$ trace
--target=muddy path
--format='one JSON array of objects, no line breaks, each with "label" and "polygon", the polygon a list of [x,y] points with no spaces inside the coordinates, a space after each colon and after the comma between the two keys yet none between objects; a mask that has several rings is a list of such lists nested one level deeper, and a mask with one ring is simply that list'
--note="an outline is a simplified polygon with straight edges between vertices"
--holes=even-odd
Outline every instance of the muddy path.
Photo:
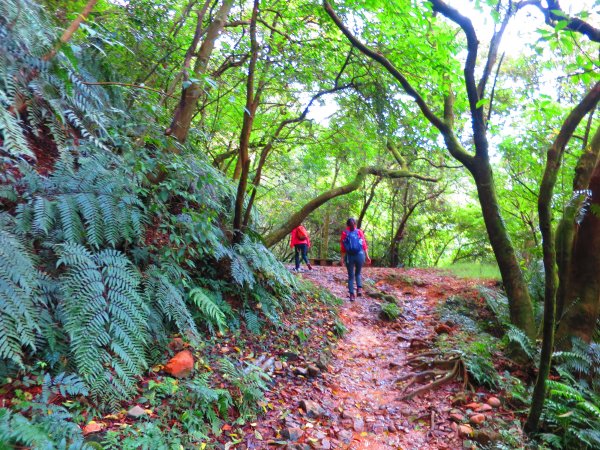
[{"label": "muddy path", "polygon": [[[458,420],[450,418],[462,413],[455,406],[463,391],[462,383],[455,380],[410,399],[402,399],[403,390],[415,389],[427,382],[410,386],[397,380],[405,378],[409,381],[414,370],[406,362],[420,352],[418,344],[431,342],[441,330],[435,311],[436,305],[452,295],[472,295],[478,282],[456,279],[435,271],[369,268],[365,270],[366,292],[395,296],[403,314],[396,322],[383,321],[379,316],[381,299],[365,295],[352,302],[347,299],[345,270],[339,267],[317,267],[312,271],[301,273],[302,277],[329,290],[335,295],[345,299],[339,317],[348,331],[333,347],[329,361],[320,364],[318,375],[306,373],[304,361],[286,361],[286,370],[291,374],[267,395],[272,410],[255,427],[261,439],[249,444],[248,448],[271,448],[279,447],[304,449],[463,449],[463,438],[459,432]],[[483,404],[488,396],[479,392],[479,398]],[[463,409],[465,423],[471,411]]]}]

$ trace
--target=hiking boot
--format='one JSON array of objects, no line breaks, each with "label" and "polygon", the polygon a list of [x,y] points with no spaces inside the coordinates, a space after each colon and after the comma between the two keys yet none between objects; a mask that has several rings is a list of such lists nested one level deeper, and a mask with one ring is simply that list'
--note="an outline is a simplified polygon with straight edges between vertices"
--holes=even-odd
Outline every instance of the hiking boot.
[{"label": "hiking boot", "polygon": [[362,297],[362,288],[360,287],[358,288],[357,289],[357,295],[358,297]]},{"label": "hiking boot", "polygon": [[310,263],[307,263],[307,266],[309,270],[313,270],[313,269]]},{"label": "hiking boot", "polygon": [[351,302],[355,301],[356,298],[354,293],[350,293],[349,295],[349,299]]}]

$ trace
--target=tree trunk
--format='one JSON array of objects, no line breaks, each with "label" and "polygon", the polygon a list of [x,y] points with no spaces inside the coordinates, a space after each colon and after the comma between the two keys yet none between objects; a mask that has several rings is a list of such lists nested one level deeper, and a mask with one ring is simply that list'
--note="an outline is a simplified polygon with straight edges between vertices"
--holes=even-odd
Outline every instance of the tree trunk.
[{"label": "tree trunk", "polygon": [[475,180],[482,213],[488,235],[502,278],[507,295],[510,300],[509,305],[511,323],[523,330],[531,338],[535,338],[535,325],[532,305],[527,287],[505,224],[501,216],[491,167],[488,159],[474,158],[473,166],[469,168]]},{"label": "tree trunk", "polygon": [[[538,373],[532,397],[530,411],[525,426],[525,432],[534,434],[537,430],[546,395],[546,381],[550,372],[554,340],[556,303],[556,294],[558,287],[558,279],[555,241],[552,228],[552,210],[551,206],[554,189],[562,161],[564,151],[573,133],[582,119],[589,112],[594,109],[600,98],[600,81],[587,94],[582,101],[574,108],[565,120],[558,135],[547,153],[547,159],[538,199],[539,224],[542,237],[543,260],[545,275],[543,336]],[[592,259],[586,262],[596,263],[591,266],[595,269],[593,279],[597,278],[599,258],[595,258],[592,253],[583,255]],[[584,245],[588,250],[593,244],[593,236],[586,236],[592,240]],[[596,285],[596,305],[598,298],[598,285]],[[600,178],[598,178],[598,188],[600,188]],[[592,232],[596,229],[592,224]],[[596,242],[600,243],[600,235]],[[592,185],[595,180],[592,175]]]},{"label": "tree trunk", "polygon": [[261,85],[254,93],[254,81],[259,48],[257,40],[256,26],[259,6],[259,0],[254,0],[252,15],[250,26],[251,52],[251,57],[249,65],[246,87],[246,104],[244,110],[242,127],[240,135],[240,143],[238,161],[240,169],[240,173],[235,204],[233,223],[234,241],[239,243],[242,239],[244,232],[243,222],[244,206],[250,166],[249,147],[249,142],[255,115],[260,99]]},{"label": "tree trunk", "polygon": [[566,346],[570,346],[570,337],[578,337],[587,342],[591,341],[595,332],[600,312],[600,218],[597,213],[600,209],[600,161],[597,161],[589,186],[591,193],[590,205],[584,217],[575,234],[573,245],[572,258],[570,262],[566,293],[564,314],[557,331],[557,341]]},{"label": "tree trunk", "polygon": [[[170,127],[164,133],[173,136],[180,144],[186,141],[194,114],[196,112],[197,104],[204,91],[202,78],[206,73],[208,67],[208,63],[217,39],[225,24],[228,15],[234,0],[224,0],[214,19],[208,27],[206,32],[206,36],[199,50],[193,72],[195,78],[199,80],[191,82],[187,87],[183,86],[181,97],[178,106],[176,107]],[[170,150],[176,153],[179,151],[177,146],[171,146]]]},{"label": "tree trunk", "polygon": [[[577,217],[589,193],[588,190],[592,174],[600,153],[600,126],[594,135],[590,146],[585,149],[576,166],[573,184],[573,195],[563,214],[562,218],[557,227],[556,235],[557,259],[559,274],[559,286],[557,294],[557,308],[556,312],[559,322],[565,311],[565,303],[570,292],[569,281],[572,262],[573,245],[575,234]],[[559,329],[558,343],[562,347],[568,347],[571,343],[562,341],[564,330]]]}]

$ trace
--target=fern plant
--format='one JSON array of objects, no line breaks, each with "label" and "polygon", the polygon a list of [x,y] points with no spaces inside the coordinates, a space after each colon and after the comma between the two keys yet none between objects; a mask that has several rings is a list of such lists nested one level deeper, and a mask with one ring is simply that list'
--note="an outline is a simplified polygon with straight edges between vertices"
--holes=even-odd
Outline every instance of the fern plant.
[{"label": "fern plant", "polygon": [[37,293],[39,285],[33,260],[24,243],[20,238],[2,227],[2,222],[11,220],[4,214],[0,214],[0,359],[5,359],[23,367],[24,348],[32,352],[36,350],[35,336],[41,330],[36,320],[43,305]]},{"label": "fern plant", "polygon": [[27,447],[37,449],[90,449],[93,448],[85,444],[80,428],[71,420],[71,416],[66,408],[49,403],[50,398],[53,394],[70,395],[87,395],[87,390],[82,380],[76,375],[61,373],[53,378],[47,374],[43,375],[42,392],[30,402],[24,402],[15,407],[18,411],[14,411],[4,408],[0,408],[0,442],[10,445]]},{"label": "fern plant", "polygon": [[224,377],[238,390],[238,395],[233,396],[234,403],[240,415],[236,422],[243,424],[248,419],[254,416],[259,409],[258,403],[264,399],[264,392],[268,389],[269,376],[260,368],[248,363],[244,369],[238,368],[230,359],[224,358],[220,360],[219,365]]},{"label": "fern plant", "polygon": [[[65,295],[63,306],[63,314],[65,318],[65,329],[71,339],[71,348],[77,369],[88,383],[95,398],[112,397],[111,392],[115,392],[114,399],[125,398],[135,391],[136,378],[147,366],[145,355],[145,345],[148,339],[146,323],[148,318],[148,310],[139,293],[140,278],[131,263],[121,252],[107,249],[95,254],[78,244],[64,244],[60,250],[60,258],[56,264],[66,267],[66,273],[61,279]],[[112,370],[110,376],[104,368],[108,364]]]}]

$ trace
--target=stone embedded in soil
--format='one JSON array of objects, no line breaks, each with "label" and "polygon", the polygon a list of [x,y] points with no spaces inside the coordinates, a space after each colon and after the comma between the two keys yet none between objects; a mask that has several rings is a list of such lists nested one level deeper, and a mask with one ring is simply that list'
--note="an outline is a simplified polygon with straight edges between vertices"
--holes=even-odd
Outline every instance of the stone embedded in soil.
[{"label": "stone embedded in soil", "polygon": [[349,444],[351,443],[353,438],[353,434],[351,431],[347,430],[341,430],[338,434],[337,436],[340,441],[345,444]]},{"label": "stone embedded in soil", "polygon": [[372,427],[372,431],[376,434],[380,434],[384,432],[387,428],[385,424],[386,423],[381,422],[377,421],[379,422],[375,422]]},{"label": "stone embedded in soil", "polygon": [[341,417],[343,419],[353,419],[354,417],[353,415],[348,412],[349,411],[344,410],[343,412],[342,410]]},{"label": "stone embedded in soil", "polygon": [[188,350],[183,350],[170,359],[164,368],[165,372],[170,375],[177,378],[184,378],[189,376],[194,367],[194,359],[192,353]]},{"label": "stone embedded in soil", "polygon": [[137,405],[133,407],[127,412],[127,416],[136,419],[147,415],[146,411],[141,406]]},{"label": "stone embedded in soil", "polygon": [[90,421],[83,429],[83,435],[85,436],[90,434],[99,432],[103,430],[105,426],[105,424],[100,422]]},{"label": "stone embedded in soil", "polygon": [[318,376],[320,372],[319,368],[315,365],[308,365],[307,368],[308,375],[311,377],[316,377]]},{"label": "stone embedded in soil", "polygon": [[486,403],[486,404],[481,405],[481,407],[477,410],[480,412],[484,412],[491,411],[493,409],[492,406]]},{"label": "stone embedded in soil", "polygon": [[463,405],[467,403],[467,398],[465,394],[461,392],[461,393],[456,394],[452,399],[451,402],[452,406]]},{"label": "stone embedded in soil", "polygon": [[475,414],[471,416],[470,416],[469,420],[471,424],[478,425],[486,421],[486,416],[483,414]]},{"label": "stone embedded in soil", "polygon": [[300,405],[301,409],[305,412],[307,417],[312,418],[319,418],[324,415],[324,411],[322,407],[315,402],[310,400],[301,400]]},{"label": "stone embedded in soil", "polygon": [[365,427],[365,424],[363,419],[361,418],[355,418],[353,422],[353,428],[355,432],[360,432],[364,431]]},{"label": "stone embedded in soil", "polygon": [[502,438],[500,434],[492,430],[486,429],[479,430],[475,430],[472,438],[473,440],[482,444],[488,444],[492,442],[500,441]]},{"label": "stone embedded in soil", "polygon": [[471,426],[469,425],[459,425],[458,428],[458,433],[461,438],[469,437],[473,434],[473,430]]},{"label": "stone embedded in soil", "polygon": [[174,352],[178,352],[184,349],[185,344],[182,338],[176,337],[171,340],[168,345],[169,349],[173,351]]},{"label": "stone embedded in soil", "polygon": [[388,425],[388,431],[391,433],[396,433],[397,431],[396,427],[392,424]]},{"label": "stone embedded in soil", "polygon": [[496,397],[490,397],[487,401],[486,403],[494,408],[497,408],[501,406],[501,400]]},{"label": "stone embedded in soil", "polygon": [[451,420],[458,423],[464,422],[465,418],[462,414],[458,413],[451,413],[449,416],[450,420]]},{"label": "stone embedded in soil", "polygon": [[472,403],[467,404],[466,403],[465,408],[470,409],[474,411],[478,411],[481,408],[482,404],[476,402],[472,402]]},{"label": "stone embedded in soil", "polygon": [[294,442],[299,440],[304,434],[303,430],[299,428],[287,428],[283,430],[282,431],[282,437],[287,440]]},{"label": "stone embedded in soil", "polygon": [[293,369],[293,373],[297,376],[301,376],[306,377],[308,376],[308,369],[301,367],[297,367]]},{"label": "stone embedded in soil", "polygon": [[452,332],[452,328],[445,324],[439,324],[439,325],[435,327],[435,331],[438,335],[443,334],[451,334]]},{"label": "stone embedded in soil", "polygon": [[301,358],[299,356],[297,353],[289,351],[288,351],[281,353],[281,357],[283,357],[287,359],[289,361],[295,361]]}]

